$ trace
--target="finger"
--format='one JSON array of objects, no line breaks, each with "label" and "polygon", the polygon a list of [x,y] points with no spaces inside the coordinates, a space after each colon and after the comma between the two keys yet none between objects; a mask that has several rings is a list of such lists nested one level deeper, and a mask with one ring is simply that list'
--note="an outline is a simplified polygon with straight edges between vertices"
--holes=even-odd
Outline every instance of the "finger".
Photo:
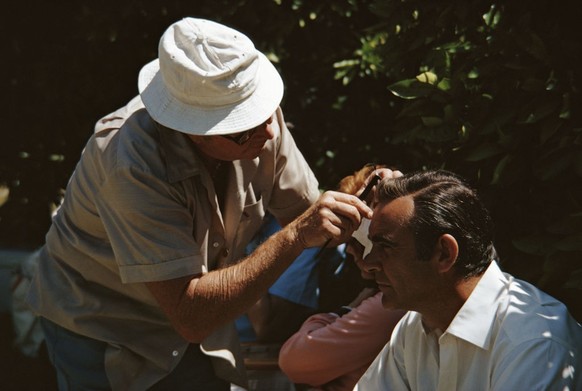
[{"label": "finger", "polygon": [[385,178],[395,178],[403,175],[401,171],[397,170],[393,170],[388,168],[381,168],[376,170],[375,169],[375,173],[384,179]]},{"label": "finger", "polygon": [[[364,181],[362,185],[355,194],[361,199],[367,202],[369,202],[374,199],[375,189],[377,182],[378,184],[378,179],[383,179],[383,177],[377,173],[381,170],[374,170]],[[385,173],[382,175],[386,175]]]},{"label": "finger", "polygon": [[323,194],[327,196],[324,201],[329,202],[326,205],[329,209],[335,212],[336,208],[339,213],[349,217],[350,216],[355,217],[351,219],[359,224],[361,217],[372,218],[372,209],[364,202],[357,197],[349,194],[338,192],[330,191]]}]

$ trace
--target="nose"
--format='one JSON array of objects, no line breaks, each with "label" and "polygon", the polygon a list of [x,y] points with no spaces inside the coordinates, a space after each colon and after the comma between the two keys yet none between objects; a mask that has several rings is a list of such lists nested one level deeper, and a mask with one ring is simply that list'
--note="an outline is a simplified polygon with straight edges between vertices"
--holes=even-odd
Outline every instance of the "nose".
[{"label": "nose", "polygon": [[377,257],[375,254],[374,248],[372,248],[372,250],[362,261],[362,268],[363,268],[365,272],[372,274],[375,272],[380,271],[381,269],[380,263],[378,262]]},{"label": "nose", "polygon": [[275,135],[273,129],[271,125],[273,121],[273,115],[262,124],[258,126],[258,133],[262,134],[263,135],[268,139],[273,139]]}]

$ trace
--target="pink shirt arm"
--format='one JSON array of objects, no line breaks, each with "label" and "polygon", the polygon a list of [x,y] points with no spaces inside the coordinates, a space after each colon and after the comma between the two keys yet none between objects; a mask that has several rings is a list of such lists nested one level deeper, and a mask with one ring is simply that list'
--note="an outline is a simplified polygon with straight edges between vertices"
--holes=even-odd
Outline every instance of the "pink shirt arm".
[{"label": "pink shirt arm", "polygon": [[331,314],[323,313],[314,315],[305,321],[300,330],[288,339],[282,347],[279,356],[279,364],[284,373],[295,383],[307,384],[316,386],[324,384],[353,371],[361,371],[370,364],[383,347],[389,340],[394,327],[405,312],[399,311],[391,311],[383,308],[381,302],[382,292],[364,301],[350,312],[342,317]]}]

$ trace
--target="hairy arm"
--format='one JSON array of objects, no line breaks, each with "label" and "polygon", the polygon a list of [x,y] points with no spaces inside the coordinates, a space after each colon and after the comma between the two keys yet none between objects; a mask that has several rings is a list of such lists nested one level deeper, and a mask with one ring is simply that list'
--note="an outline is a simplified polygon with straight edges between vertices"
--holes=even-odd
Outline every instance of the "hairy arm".
[{"label": "hairy arm", "polygon": [[371,218],[372,210],[356,197],[341,193],[327,192],[300,217],[269,238],[250,255],[237,264],[202,275],[189,276],[165,281],[146,283],[149,289],[178,332],[190,342],[199,343],[219,327],[241,315],[260,299],[281,274],[304,249],[310,247],[321,246],[329,239],[336,243],[347,239],[359,224],[362,216]]}]

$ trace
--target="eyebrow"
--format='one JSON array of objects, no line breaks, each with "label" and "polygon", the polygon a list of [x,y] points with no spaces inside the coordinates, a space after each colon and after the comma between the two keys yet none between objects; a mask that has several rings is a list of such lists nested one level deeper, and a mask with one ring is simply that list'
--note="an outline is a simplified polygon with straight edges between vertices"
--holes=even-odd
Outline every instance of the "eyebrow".
[{"label": "eyebrow", "polygon": [[368,238],[374,243],[379,243],[393,247],[397,246],[396,245],[396,242],[389,237],[387,236],[377,235],[375,235]]}]

